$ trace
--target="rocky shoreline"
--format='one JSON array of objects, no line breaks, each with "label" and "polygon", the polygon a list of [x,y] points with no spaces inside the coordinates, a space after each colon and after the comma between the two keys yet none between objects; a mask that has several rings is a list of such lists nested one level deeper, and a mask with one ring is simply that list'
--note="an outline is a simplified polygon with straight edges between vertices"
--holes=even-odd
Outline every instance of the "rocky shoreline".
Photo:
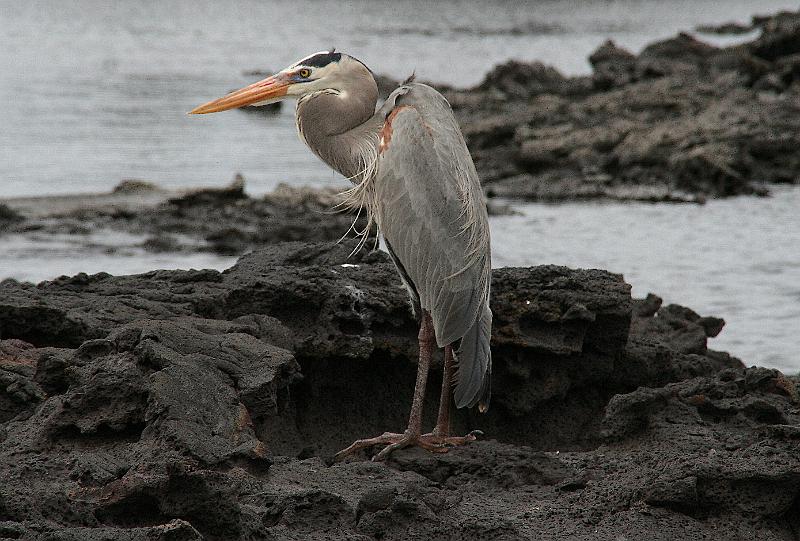
[{"label": "rocky shoreline", "polygon": [[337,241],[345,234],[354,235],[351,226],[360,231],[366,222],[340,206],[344,199],[336,188],[322,189],[281,185],[275,191],[260,198],[250,197],[245,193],[244,179],[239,175],[228,187],[194,190],[180,193],[163,190],[152,184],[140,181],[125,181],[109,194],[46,197],[7,200],[4,214],[0,205],[0,234],[16,234],[34,238],[53,238],[63,234],[77,240],[83,239],[87,250],[91,250],[92,234],[120,232],[143,238],[139,247],[150,252],[210,252],[221,255],[241,255],[253,249],[284,241],[304,240],[313,241]]},{"label": "rocky shoreline", "polygon": [[[748,43],[719,49],[685,34],[648,46],[637,56],[608,42],[592,54],[593,75],[568,78],[544,64],[512,62],[495,67],[477,87],[465,90],[439,86],[451,103],[463,129],[494,214],[512,213],[508,200],[551,201],[598,199],[703,203],[708,197],[768,194],[770,184],[800,182],[800,13],[785,12],[769,17],[755,17],[751,28],[760,29],[760,35]],[[41,236],[65,235],[91,243],[90,233],[113,231],[142,236],[141,249],[153,252],[207,251],[223,255],[239,255],[275,242],[298,240],[319,241],[338,240],[352,225],[359,231],[365,223],[341,211],[338,187],[319,189],[284,186],[261,198],[246,195],[243,178],[226,188],[172,194],[144,181],[125,181],[112,194],[16,199],[0,201],[0,233]],[[391,78],[378,77],[380,89],[385,95],[399,83]]]},{"label": "rocky shoreline", "polygon": [[785,12],[769,17],[754,17],[751,28],[760,30],[760,35],[748,43],[724,48],[715,47],[686,34],[651,44],[636,56],[608,41],[590,56],[594,74],[583,77],[566,77],[546,64],[511,61],[492,70],[481,84],[471,89],[444,89],[462,127],[488,195],[547,201],[604,198],[623,200],[701,202],[710,197],[767,193],[766,183],[800,183],[800,12]]},{"label": "rocky shoreline", "polygon": [[[463,89],[429,82],[444,93],[456,113],[488,196],[537,201],[600,200],[703,203],[709,198],[739,195],[767,196],[769,184],[796,184],[800,182],[800,12],[782,12],[772,16],[755,16],[749,26],[732,23],[697,28],[698,34],[744,34],[756,31],[761,35],[744,44],[718,48],[686,33],[648,45],[638,56],[608,41],[591,54],[592,76],[568,77],[544,63],[512,61],[496,66],[477,87]],[[397,78],[377,76],[380,93],[385,97],[401,83]]]},{"label": "rocky shoreline", "polygon": [[[124,182],[111,194],[8,200],[0,205],[0,234],[86,237],[91,233],[120,231],[139,236],[146,251],[246,254],[229,270],[159,270],[130,276],[76,274],[37,284],[0,280],[0,539],[169,541],[249,539],[616,540],[787,540],[800,538],[800,380],[708,348],[725,322],[657,298],[634,299],[620,274],[552,266],[495,269],[492,276],[494,396],[490,412],[458,411],[454,431],[483,430],[483,440],[438,456],[413,449],[396,452],[386,464],[369,462],[370,452],[336,464],[329,457],[354,439],[404,427],[413,390],[417,331],[404,288],[386,254],[335,240],[364,221],[332,210],[342,201],[336,190],[283,187],[261,198],[248,197],[241,177],[227,188],[172,193],[142,182]],[[608,42],[593,55],[594,75],[569,79],[546,65],[511,63],[498,67],[474,90],[444,89],[462,124],[495,214],[510,212],[492,197],[531,200],[610,199],[701,202],[708,197],[767,193],[763,183],[797,183],[800,157],[800,13],[753,19],[761,35],[745,45],[717,49],[686,35],[651,45],[636,57]],[[425,424],[432,427],[441,373],[436,363],[429,387]],[[747,29],[722,26],[708,31],[737,32]]]},{"label": "rocky shoreline", "polygon": [[[342,205],[346,202],[339,187],[323,188],[282,186],[260,198],[246,195],[244,178],[238,175],[228,187],[172,192],[143,181],[124,181],[111,193],[74,196],[52,196],[10,199],[0,205],[0,235],[13,234],[36,238],[55,238],[63,235],[68,236],[90,252],[95,241],[92,235],[120,232],[143,238],[138,247],[151,252],[209,252],[220,255],[241,255],[255,249],[286,241],[337,241],[345,236],[354,237],[366,227],[366,219]],[[506,215],[514,212],[510,205],[491,200],[488,204],[490,215]],[[375,230],[366,233],[374,244]]]},{"label": "rocky shoreline", "polygon": [[[800,445],[798,381],[771,369],[745,367],[741,360],[707,348],[707,340],[720,332],[725,322],[676,305],[662,306],[659,298],[631,299],[629,284],[610,272],[549,266],[495,270],[493,280],[495,394],[487,415],[459,410],[455,430],[483,429],[485,440],[440,456],[406,449],[380,465],[361,457],[331,465],[329,456],[354,438],[403,427],[413,386],[416,330],[403,289],[384,253],[363,251],[349,258],[353,243],[279,243],[244,257],[229,271],[155,271],[137,276],[77,275],[35,285],[5,279],[0,290],[0,538],[77,540],[306,539],[628,539],[647,533],[648,539],[794,539],[800,529]],[[431,379],[426,425],[434,420],[438,371]]]}]

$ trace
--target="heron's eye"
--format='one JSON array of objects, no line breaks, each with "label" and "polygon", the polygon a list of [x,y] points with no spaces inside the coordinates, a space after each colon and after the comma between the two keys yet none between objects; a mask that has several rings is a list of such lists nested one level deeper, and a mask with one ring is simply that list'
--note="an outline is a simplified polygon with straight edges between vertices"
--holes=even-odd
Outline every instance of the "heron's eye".
[{"label": "heron's eye", "polygon": [[311,70],[306,68],[302,68],[304,69],[299,70],[298,75],[303,78],[309,78],[311,74]]}]

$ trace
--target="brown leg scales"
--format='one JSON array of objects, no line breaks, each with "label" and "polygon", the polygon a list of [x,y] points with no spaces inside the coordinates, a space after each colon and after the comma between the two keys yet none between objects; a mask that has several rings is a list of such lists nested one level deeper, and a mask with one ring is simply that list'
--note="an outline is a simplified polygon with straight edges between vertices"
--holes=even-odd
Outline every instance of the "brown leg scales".
[{"label": "brown leg scales", "polygon": [[435,341],[432,321],[430,315],[426,312],[423,317],[419,335],[419,363],[414,394],[408,427],[404,433],[393,433],[387,432],[377,437],[358,440],[334,456],[337,461],[359,450],[376,445],[385,445],[384,449],[373,457],[372,461],[382,461],[396,450],[411,446],[417,446],[430,452],[443,453],[448,451],[451,447],[463,445],[476,440],[476,436],[483,435],[479,430],[473,431],[465,436],[454,437],[449,435],[449,421],[453,367],[453,355],[451,346],[445,347],[445,356],[440,407],[436,426],[431,433],[421,434],[422,413],[427,377]]}]

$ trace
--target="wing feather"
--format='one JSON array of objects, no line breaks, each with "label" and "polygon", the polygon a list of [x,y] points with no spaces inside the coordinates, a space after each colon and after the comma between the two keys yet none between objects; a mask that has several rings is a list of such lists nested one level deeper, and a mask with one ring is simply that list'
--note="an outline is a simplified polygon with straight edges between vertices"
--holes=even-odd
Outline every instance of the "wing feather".
[{"label": "wing feather", "polygon": [[489,343],[491,316],[488,305],[491,264],[488,217],[476,171],[458,125],[446,100],[435,90],[425,85],[414,83],[401,87],[390,95],[382,111],[386,116],[374,184],[376,211],[379,228],[418,295],[421,308],[431,313],[437,341],[440,347],[460,341],[456,354],[458,364],[455,393],[459,407],[476,404],[487,385],[491,362]]}]

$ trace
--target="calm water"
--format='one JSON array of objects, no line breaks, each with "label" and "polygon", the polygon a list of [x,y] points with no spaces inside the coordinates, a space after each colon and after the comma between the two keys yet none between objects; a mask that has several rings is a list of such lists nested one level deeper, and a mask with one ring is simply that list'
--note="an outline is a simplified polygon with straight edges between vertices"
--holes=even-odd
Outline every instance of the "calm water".
[{"label": "calm water", "polygon": [[[800,371],[797,337],[800,327],[800,188],[776,188],[774,197],[757,199],[743,197],[711,202],[704,206],[687,205],[602,203],[530,204],[516,206],[523,215],[491,218],[494,267],[552,263],[574,267],[606,269],[623,274],[638,297],[654,291],[668,303],[681,303],[704,315],[723,316],[728,323],[719,337],[711,341],[712,347],[729,351],[750,363],[776,367],[791,373]],[[88,254],[76,238],[5,236],[0,239],[0,279],[8,276],[36,282],[62,274],[105,271],[114,274],[143,272],[157,268],[228,268],[237,259],[206,254],[177,255],[148,253],[137,247],[145,238],[115,233],[95,235],[89,241],[95,244]]]},{"label": "calm water", "polygon": [[[677,0],[574,1],[506,2],[383,2],[209,1],[0,1],[0,196],[106,191],[125,178],[144,178],[172,188],[227,184],[236,171],[245,174],[251,194],[267,192],[280,182],[313,184],[343,182],[308,153],[295,134],[292,106],[272,117],[233,112],[188,118],[187,109],[249,82],[242,71],[278,69],[308,53],[334,45],[364,60],[377,72],[402,77],[415,70],[421,78],[465,86],[477,83],[493,65],[511,58],[545,61],[570,74],[588,73],[587,55],[609,37],[635,52],[648,43],[706,23],[747,22],[752,14],[795,8],[797,2],[732,0],[726,2]],[[729,324],[714,344],[754,363],[800,371],[796,335],[800,327],[800,189],[789,189],[769,199],[740,198],[697,206],[607,204],[525,205],[522,216],[492,219],[496,266],[549,263],[604,268],[623,273],[639,296],[653,290],[668,301],[688,305],[701,313],[723,316]],[[74,238],[0,237],[0,279],[10,276],[37,281],[63,274],[105,271],[119,274],[161,268],[231,266],[233,259],[205,255],[151,255],[136,247],[143,239],[119,234],[95,236],[90,253],[78,249]],[[745,38],[713,38],[722,44]]]},{"label": "calm water", "polygon": [[667,37],[700,24],[734,20],[746,23],[752,14],[797,6],[797,2],[756,0],[658,0],[505,2],[374,0],[339,2],[170,0],[104,1],[0,0],[0,98],[3,104],[0,138],[0,196],[107,190],[124,178],[143,178],[171,187],[222,184],[238,171],[246,175],[251,193],[267,192],[280,181],[318,183],[337,179],[302,146],[295,133],[292,106],[272,119],[236,111],[204,117],[187,117],[186,110],[250,81],[241,72],[256,69],[279,69],[307,54],[333,45],[362,59],[377,72],[403,77],[415,70],[421,78],[467,86],[478,82],[493,65],[511,58],[545,61],[568,73],[588,72],[587,55],[609,37],[636,51],[654,39]]},{"label": "calm water", "polygon": [[727,323],[722,333],[711,341],[711,347],[731,352],[749,363],[781,368],[793,374],[800,370],[800,188],[776,188],[774,197],[761,199],[741,197],[711,202],[704,206],[655,204],[575,203],[556,205],[535,204],[519,207],[525,215],[492,219],[493,262],[497,266],[551,263],[584,268],[599,268],[621,273],[633,287],[633,295],[643,298],[649,291],[660,295],[666,303],[684,304],[701,314],[724,317]]}]

